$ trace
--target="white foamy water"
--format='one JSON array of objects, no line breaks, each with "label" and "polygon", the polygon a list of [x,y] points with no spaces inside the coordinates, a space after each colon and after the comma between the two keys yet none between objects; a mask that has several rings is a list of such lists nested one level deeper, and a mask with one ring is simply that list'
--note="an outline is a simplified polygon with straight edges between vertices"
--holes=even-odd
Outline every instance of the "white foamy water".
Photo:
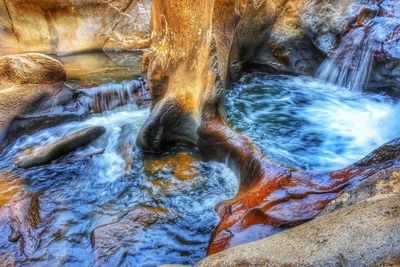
[{"label": "white foamy water", "polygon": [[231,121],[236,128],[251,137],[264,151],[268,155],[274,159],[292,166],[315,170],[330,170],[342,168],[359,160],[375,149],[387,142],[400,136],[400,105],[397,101],[383,95],[370,95],[352,91],[308,77],[297,77],[256,74],[252,74],[244,77],[228,97],[228,108]]}]

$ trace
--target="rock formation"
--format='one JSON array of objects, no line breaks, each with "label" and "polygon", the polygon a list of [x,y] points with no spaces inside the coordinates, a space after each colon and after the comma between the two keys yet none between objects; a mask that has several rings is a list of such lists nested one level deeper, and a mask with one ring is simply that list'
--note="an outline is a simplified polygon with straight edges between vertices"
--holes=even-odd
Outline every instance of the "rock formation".
[{"label": "rock formation", "polygon": [[346,193],[329,205],[324,215],[302,225],[262,240],[233,248],[206,258],[196,266],[339,266],[343,265],[352,266],[398,266],[400,262],[400,217],[399,210],[400,192],[399,167],[380,172],[358,186]]},{"label": "rock formation", "polygon": [[148,47],[150,20],[150,8],[151,0],[119,0],[115,1],[85,0],[63,0],[57,1],[45,0],[5,0],[0,2],[0,55],[27,52],[48,52],[60,54],[92,50],[109,49],[133,49]]},{"label": "rock formation", "polygon": [[122,217],[120,220],[95,228],[92,233],[91,238],[92,245],[96,252],[97,263],[107,262],[108,264],[113,263],[118,264],[120,260],[117,256],[114,260],[114,256],[118,255],[117,250],[122,247],[121,244],[128,243],[138,239],[137,235],[142,231],[158,221],[166,220],[168,217],[168,211],[160,208],[142,207],[137,207]]},{"label": "rock formation", "polygon": [[43,165],[48,164],[57,159],[77,149],[89,144],[98,138],[106,132],[105,128],[100,126],[96,126],[77,131],[63,138],[45,146],[28,149],[28,151],[21,152],[21,155],[17,155],[16,165],[21,168],[29,168]]},{"label": "rock formation", "polygon": [[0,118],[0,140],[4,138],[7,132],[7,129],[13,119],[24,111],[28,106],[46,96],[52,95],[60,89],[66,77],[62,64],[58,61],[50,57],[40,54],[23,54],[21,55],[5,56],[0,58],[0,114],[3,114]]},{"label": "rock formation", "polygon": [[[376,161],[365,163],[360,162],[341,170],[328,173],[308,173],[283,167],[271,161],[243,135],[231,129],[224,116],[224,92],[246,67],[261,67],[269,71],[307,72],[315,67],[320,55],[330,52],[337,44],[337,36],[363,17],[363,10],[357,1],[338,1],[336,6],[330,1],[231,1],[227,0],[203,1],[161,1],[153,0],[151,51],[148,55],[148,75],[153,104],[151,113],[138,136],[137,143],[142,150],[153,152],[162,152],[176,146],[196,147],[207,160],[226,160],[237,172],[241,182],[239,194],[219,207],[218,212],[222,219],[210,242],[209,254],[215,253],[232,246],[271,235],[314,218],[341,192],[384,169],[394,166],[399,152],[397,139],[392,143],[396,148],[391,158],[381,158],[375,154]],[[353,7],[353,13],[348,13],[349,7]],[[311,6],[316,8],[310,13]],[[263,56],[267,61],[260,61]]]}]

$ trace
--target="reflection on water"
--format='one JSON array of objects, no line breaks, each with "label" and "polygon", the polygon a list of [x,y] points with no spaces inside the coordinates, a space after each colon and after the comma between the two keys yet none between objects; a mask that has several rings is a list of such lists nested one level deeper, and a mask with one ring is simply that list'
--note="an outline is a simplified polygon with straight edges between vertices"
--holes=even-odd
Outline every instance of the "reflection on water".
[{"label": "reflection on water", "polygon": [[[135,104],[129,104],[122,107],[91,116],[85,121],[67,123],[19,138],[0,154],[0,192],[7,194],[7,199],[0,198],[0,263],[9,261],[24,265],[55,266],[83,266],[102,265],[153,266],[164,263],[176,263],[193,264],[203,258],[212,232],[218,222],[214,207],[220,201],[234,196],[238,187],[237,179],[224,164],[200,162],[196,154],[180,153],[154,157],[145,156],[132,148],[139,130],[149,113],[149,108],[141,109]],[[141,61],[126,54],[117,54],[111,59],[98,53],[83,55],[69,56],[62,59],[66,66],[69,81],[74,82],[76,86],[103,88],[112,85],[125,84],[138,75],[136,63]],[[17,153],[29,147],[48,144],[76,131],[91,126],[103,126],[107,129],[106,133],[92,144],[46,166],[24,170],[14,168],[13,163]],[[11,214],[21,222],[17,226],[28,231],[19,238],[10,238],[17,243],[8,241],[12,234],[6,219],[9,215],[4,205],[19,199],[24,199],[16,203],[18,214]],[[34,215],[39,218],[33,226],[23,220],[33,200],[37,203]],[[89,157],[81,157],[100,150],[105,152]],[[109,98],[98,98],[105,102]],[[26,245],[20,246],[23,239]]]},{"label": "reflection on water", "polygon": [[[93,114],[84,121],[67,123],[19,138],[0,154],[0,191],[8,197],[0,199],[0,260],[6,259],[21,265],[58,266],[62,265],[85,266],[99,265],[112,266],[153,266],[164,263],[194,264],[205,256],[210,236],[219,221],[213,207],[220,201],[233,197],[238,189],[238,180],[224,164],[199,162],[196,154],[179,152],[155,156],[144,155],[132,148],[137,134],[149,113],[149,108],[141,109],[135,104],[130,104],[98,114]],[[344,166],[360,158],[379,145],[400,135],[397,113],[399,107],[391,99],[381,96],[368,96],[325,85],[314,79],[302,77],[272,76],[255,74],[246,76],[228,96],[228,113],[234,126],[248,135],[276,160],[298,167],[317,169],[330,169]],[[116,54],[112,57],[93,53],[88,55],[70,56],[62,59],[66,65],[69,81],[78,87],[109,88],[110,84],[122,86],[138,74],[139,59],[131,54]],[[105,134],[93,143],[50,165],[26,170],[16,169],[13,165],[15,154],[32,146],[48,144],[73,132],[91,126],[104,126],[107,130]],[[13,216],[19,220],[20,231],[24,233],[20,238],[13,236],[5,219],[8,215],[6,205],[21,199],[15,206]],[[89,157],[82,157],[100,150],[105,152]],[[26,246],[21,248],[22,239]],[[98,98],[104,102],[108,98]],[[26,214],[34,218],[26,218]]]},{"label": "reflection on water", "polygon": [[351,92],[344,88],[334,86],[309,77],[298,77],[253,74],[243,77],[235,89],[229,93],[227,97],[228,101],[227,105],[229,118],[234,127],[252,138],[271,158],[295,167],[317,170],[331,170],[344,167],[360,159],[379,146],[395,138],[400,136],[400,122],[399,118],[400,104],[387,97],[379,95],[368,95],[357,92]]},{"label": "reflection on water", "polygon": [[[148,114],[148,110],[137,110],[133,105],[105,114],[97,115],[86,121],[71,123],[42,131],[32,136],[26,136],[19,139],[0,156],[0,170],[13,172],[24,179],[24,184],[14,183],[31,192],[40,192],[41,221],[37,230],[40,235],[40,247],[24,263],[38,262],[51,265],[64,264],[79,264],[88,265],[97,258],[112,265],[122,262],[136,265],[154,265],[162,263],[194,263],[204,257],[209,238],[218,220],[213,208],[219,201],[234,196],[237,185],[236,177],[223,165],[215,163],[202,163],[190,156],[177,154],[178,161],[173,160],[171,155],[161,159],[149,159],[143,162],[140,156],[135,157],[135,167],[129,172],[125,171],[126,162],[117,149],[123,125],[129,124],[136,135]],[[89,147],[78,152],[83,154],[100,149],[105,149],[104,153],[82,161],[70,162],[64,165],[63,160],[53,165],[24,171],[11,168],[15,154],[29,146],[47,143],[80,129],[96,125],[107,127],[107,133]],[[97,227],[118,221],[122,217],[128,212],[139,207],[151,207],[166,210],[167,214],[166,219],[150,225],[137,233],[133,232],[129,243],[122,243],[114,254],[105,259],[95,253],[107,253],[93,249],[90,238],[93,231]]]},{"label": "reflection on water", "polygon": [[92,52],[94,53],[72,55],[58,58],[63,64],[69,80],[78,82],[82,87],[94,87],[102,84],[114,82],[121,82],[125,80],[130,80],[135,79],[141,76],[142,63],[142,59],[139,52]]}]

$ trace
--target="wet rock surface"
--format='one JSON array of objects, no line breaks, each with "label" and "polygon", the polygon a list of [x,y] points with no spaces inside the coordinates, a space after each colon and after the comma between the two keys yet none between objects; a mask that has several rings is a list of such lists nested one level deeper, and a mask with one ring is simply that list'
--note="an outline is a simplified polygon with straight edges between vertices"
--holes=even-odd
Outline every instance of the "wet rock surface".
[{"label": "wet rock surface", "polygon": [[20,168],[29,168],[37,166],[44,165],[50,163],[54,160],[59,158],[75,150],[92,142],[105,133],[106,129],[103,127],[93,127],[80,130],[69,135],[60,140],[48,145],[43,147],[33,148],[23,152],[21,155],[17,155],[16,165]]},{"label": "wet rock surface", "polygon": [[66,77],[66,74],[62,64],[53,58],[42,54],[32,53],[27,54],[4,56],[0,58],[0,86],[5,87],[16,84],[53,84],[65,81]]},{"label": "wet rock surface", "polygon": [[[238,76],[242,64],[254,62],[263,66],[262,56],[275,64],[269,69],[284,70],[300,73],[312,73],[327,54],[332,53],[339,44],[343,35],[355,29],[360,32],[361,47],[351,46],[361,55],[360,66],[367,67],[373,54],[364,55],[365,31],[358,29],[375,16],[379,8],[375,4],[356,1],[263,1],[237,1],[235,7],[223,1],[214,1],[208,5],[198,3],[199,8],[193,11],[187,1],[180,1],[179,7],[169,2],[154,1],[157,12],[153,14],[154,34],[152,51],[149,55],[149,83],[153,98],[152,111],[137,140],[138,146],[147,151],[162,152],[176,145],[196,146],[207,159],[226,161],[240,176],[240,193],[232,200],[225,202],[216,208],[222,219],[211,239],[208,253],[212,254],[234,246],[269,236],[306,222],[316,217],[330,201],[334,200],[341,192],[383,170],[397,165],[397,150],[385,149],[373,155],[373,159],[365,159],[365,164],[355,164],[337,171],[315,173],[294,170],[271,161],[245,136],[231,129],[225,118],[223,104],[224,92]],[[364,75],[365,71],[352,64],[352,53],[347,53],[355,75]],[[198,37],[192,34],[193,29],[198,29]],[[186,14],[182,9],[191,11]]]},{"label": "wet rock surface", "polygon": [[126,214],[118,221],[106,225],[100,226],[93,230],[91,237],[91,242],[96,254],[97,264],[106,263],[111,264],[115,264],[121,261],[121,255],[116,254],[117,249],[126,245],[132,246],[132,242],[140,242],[140,234],[147,228],[156,222],[164,220],[169,216],[168,211],[159,208],[143,207],[138,207]]},{"label": "wet rock surface", "polygon": [[398,230],[400,226],[400,216],[399,212],[400,194],[378,198],[372,198],[367,200],[336,211],[328,215],[322,216],[302,225],[275,235],[268,238],[227,250],[221,253],[211,256],[200,262],[197,266],[309,266],[336,266],[340,265],[359,266],[397,266],[400,262],[400,235]]},{"label": "wet rock surface", "polygon": [[36,229],[41,220],[40,215],[39,194],[33,194],[31,195],[25,192],[25,196],[0,207],[0,259],[2,263],[9,266],[13,266],[17,265],[19,261],[31,257],[40,244],[38,233]]}]

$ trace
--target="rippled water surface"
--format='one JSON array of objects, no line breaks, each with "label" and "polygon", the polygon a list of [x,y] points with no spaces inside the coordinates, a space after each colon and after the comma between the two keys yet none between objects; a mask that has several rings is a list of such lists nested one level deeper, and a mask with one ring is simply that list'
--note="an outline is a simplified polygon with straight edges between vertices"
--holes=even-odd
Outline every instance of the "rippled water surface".
[{"label": "rippled water surface", "polygon": [[235,89],[228,93],[227,104],[229,118],[234,127],[248,136],[263,149],[265,153],[275,160],[294,167],[316,170],[331,170],[344,167],[360,159],[379,146],[395,138],[400,136],[400,104],[395,100],[385,96],[365,94],[338,87],[310,77],[295,77],[279,75],[252,74],[244,76]]},{"label": "rippled water surface", "polygon": [[[213,207],[220,201],[234,196],[238,187],[237,177],[223,164],[200,162],[195,154],[179,152],[160,156],[147,156],[135,150],[131,158],[127,159],[123,144],[132,144],[149,113],[149,108],[139,108],[133,104],[90,116],[81,122],[71,122],[41,131],[29,136],[22,136],[0,154],[0,192],[4,197],[0,198],[0,208],[15,203],[28,206],[30,221],[20,226],[32,228],[25,247],[8,241],[10,230],[3,224],[0,233],[0,260],[11,252],[18,264],[38,266],[90,266],[94,265],[115,266],[154,266],[164,263],[194,264],[205,256],[211,233],[219,221]],[[234,90],[228,94],[227,103],[229,118],[235,127],[249,136],[273,159],[297,167],[312,169],[329,169],[342,167],[357,160],[381,144],[400,135],[398,117],[399,106],[392,100],[383,96],[365,95],[330,86],[311,78],[252,74],[244,77]],[[109,55],[90,54],[63,58],[71,82],[76,86],[89,87],[125,83],[138,76],[140,60],[133,55],[114,54],[111,60]],[[13,166],[16,155],[21,151],[36,145],[45,145],[76,131],[91,126],[104,126],[107,130],[105,134],[89,146],[81,149],[49,165],[25,170],[18,169]],[[8,214],[0,213],[0,221]],[[27,209],[14,209],[18,213]],[[29,199],[26,203],[20,199]]]},{"label": "rippled water surface", "polygon": [[[12,195],[11,199],[17,201],[22,197],[31,194],[38,198],[38,210],[34,210],[34,215],[39,217],[39,223],[33,227],[32,235],[35,242],[21,253],[18,243],[13,244],[7,240],[11,231],[4,225],[0,232],[1,243],[0,248],[0,260],[12,249],[18,262],[26,265],[47,266],[90,266],[95,264],[109,266],[154,266],[164,263],[178,263],[193,264],[204,257],[210,236],[218,221],[214,208],[219,201],[233,197],[238,187],[236,177],[225,165],[217,163],[203,163],[197,160],[194,154],[181,153],[156,157],[145,157],[136,150],[129,165],[120,151],[121,143],[134,142],[137,134],[149,113],[149,108],[140,109],[133,103],[120,108],[94,115],[80,122],[72,122],[41,131],[30,136],[23,136],[0,154],[0,192],[5,195]],[[16,169],[13,165],[16,155],[21,151],[32,146],[43,145],[62,138],[73,132],[91,126],[103,126],[108,130],[105,134],[89,146],[55,162],[50,165],[26,170]],[[78,69],[86,63],[91,64],[92,60],[103,56],[97,54],[90,54],[62,59],[68,64],[67,69],[71,81],[94,85],[123,82],[137,75],[135,66],[112,64],[110,60],[99,61],[92,68],[85,66],[79,77],[71,69],[71,65]],[[120,229],[96,235],[96,230],[114,223]],[[122,219],[134,210],[141,210],[138,216],[130,218],[127,222]],[[130,230],[116,242],[113,238],[125,230]],[[104,153],[90,157],[85,156],[102,149]],[[124,129],[130,129],[126,135]],[[106,248],[99,245],[106,243]],[[123,223],[118,225],[121,218]],[[1,204],[8,204],[8,200]]]}]

